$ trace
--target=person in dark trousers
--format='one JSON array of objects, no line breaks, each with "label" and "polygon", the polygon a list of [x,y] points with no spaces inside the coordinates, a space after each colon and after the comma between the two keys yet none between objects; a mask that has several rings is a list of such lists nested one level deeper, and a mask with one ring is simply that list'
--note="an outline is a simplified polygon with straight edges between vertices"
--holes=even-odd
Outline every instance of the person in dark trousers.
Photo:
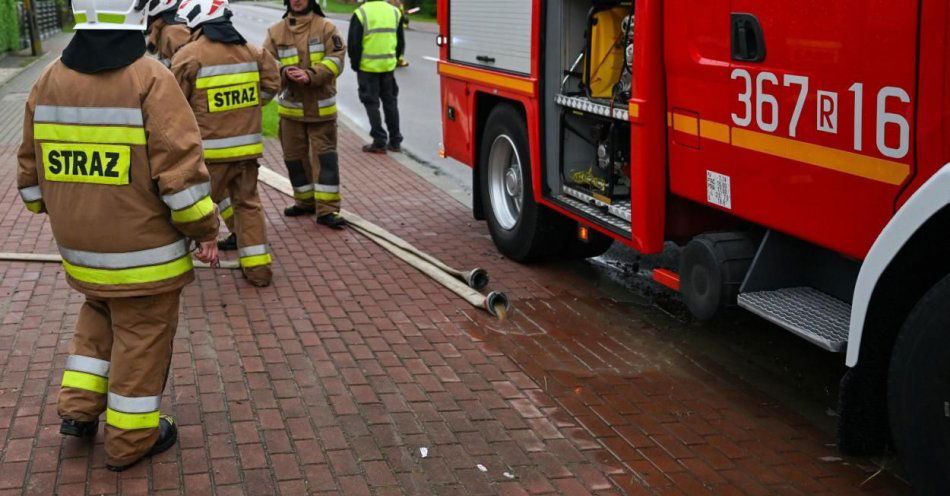
[{"label": "person in dark trousers", "polygon": [[[374,142],[363,147],[363,152],[384,154],[387,150],[400,153],[402,138],[400,131],[397,99],[398,89],[394,74],[399,59],[404,53],[405,42],[401,11],[384,0],[368,0],[355,11],[351,20],[348,37],[348,49],[352,67],[357,74],[359,98],[366,108],[371,128],[370,134]],[[387,129],[383,128],[380,112],[381,100]]]}]

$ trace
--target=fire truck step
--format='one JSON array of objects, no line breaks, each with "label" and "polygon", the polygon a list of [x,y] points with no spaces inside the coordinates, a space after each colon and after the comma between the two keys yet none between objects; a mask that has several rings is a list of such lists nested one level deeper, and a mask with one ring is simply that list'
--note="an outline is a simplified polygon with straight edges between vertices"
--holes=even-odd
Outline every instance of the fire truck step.
[{"label": "fire truck step", "polygon": [[629,121],[629,111],[625,104],[617,104],[611,105],[591,100],[585,97],[577,97],[560,94],[556,96],[556,103],[561,106],[593,114],[625,121]]},{"label": "fire truck step", "polygon": [[843,350],[848,338],[851,305],[811,287],[794,287],[775,290],[743,293],[738,296],[738,305],[761,317],[774,323],[820,347],[833,352],[839,352]]},{"label": "fire truck step", "polygon": [[621,202],[608,206],[577,190],[565,187],[565,193],[557,197],[558,202],[562,203],[586,217],[597,221],[620,231],[624,234],[630,235],[631,231],[630,201]]}]

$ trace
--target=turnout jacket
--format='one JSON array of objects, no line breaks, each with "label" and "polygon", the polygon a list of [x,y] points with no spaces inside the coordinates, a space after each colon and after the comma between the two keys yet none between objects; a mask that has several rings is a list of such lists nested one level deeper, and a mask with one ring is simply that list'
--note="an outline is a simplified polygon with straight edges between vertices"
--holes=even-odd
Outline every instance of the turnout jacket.
[{"label": "turnout jacket", "polygon": [[176,52],[190,41],[192,35],[188,27],[184,24],[168,24],[164,18],[160,17],[152,22],[148,29],[147,47],[149,52],[157,56],[159,60],[167,67],[171,66],[171,61]]},{"label": "turnout jacket", "polygon": [[221,43],[210,39],[198,30],[192,41],[175,55],[171,69],[195,115],[202,135],[205,160],[209,162],[233,162],[260,158],[263,152],[261,107],[269,102],[280,88],[280,78],[276,62],[269,53],[251,44]]},{"label": "turnout jacket", "polygon": [[[330,121],[336,119],[336,79],[343,70],[346,47],[335,25],[328,19],[310,12],[306,14],[290,14],[269,28],[263,47],[279,61],[281,70],[281,90],[277,97],[279,114],[285,118],[308,122]],[[303,85],[292,82],[286,77],[286,69],[293,66],[305,69],[310,75],[310,84]]]},{"label": "turnout jacket", "polygon": [[18,152],[17,184],[21,198],[32,213],[48,213],[53,234],[59,247],[69,284],[84,294],[102,299],[154,295],[179,289],[194,279],[189,238],[201,241],[214,240],[218,230],[216,209],[210,197],[209,175],[203,161],[199,128],[171,73],[161,63],[149,57],[141,57],[123,68],[90,74],[73,71],[57,60],[47,67],[31,91],[25,110],[23,140]]}]

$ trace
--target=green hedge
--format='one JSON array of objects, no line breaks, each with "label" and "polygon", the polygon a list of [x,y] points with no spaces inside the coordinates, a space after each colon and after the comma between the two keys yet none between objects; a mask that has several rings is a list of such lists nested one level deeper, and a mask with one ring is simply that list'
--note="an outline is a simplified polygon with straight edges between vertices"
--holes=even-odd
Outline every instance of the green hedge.
[{"label": "green hedge", "polygon": [[17,12],[16,0],[0,0],[0,52],[20,49],[19,48],[20,27]]}]

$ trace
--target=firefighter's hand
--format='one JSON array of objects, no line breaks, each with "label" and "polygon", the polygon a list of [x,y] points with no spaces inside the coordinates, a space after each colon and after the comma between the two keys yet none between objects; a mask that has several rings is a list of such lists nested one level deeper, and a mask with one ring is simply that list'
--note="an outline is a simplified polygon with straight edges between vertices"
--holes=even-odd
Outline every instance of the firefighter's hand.
[{"label": "firefighter's hand", "polygon": [[309,84],[310,80],[310,76],[308,72],[304,70],[297,67],[292,67],[287,69],[287,77],[293,82],[304,85]]},{"label": "firefighter's hand", "polygon": [[212,265],[216,265],[218,261],[218,249],[216,240],[214,239],[208,241],[199,242],[198,249],[195,253],[195,256],[201,261]]}]

